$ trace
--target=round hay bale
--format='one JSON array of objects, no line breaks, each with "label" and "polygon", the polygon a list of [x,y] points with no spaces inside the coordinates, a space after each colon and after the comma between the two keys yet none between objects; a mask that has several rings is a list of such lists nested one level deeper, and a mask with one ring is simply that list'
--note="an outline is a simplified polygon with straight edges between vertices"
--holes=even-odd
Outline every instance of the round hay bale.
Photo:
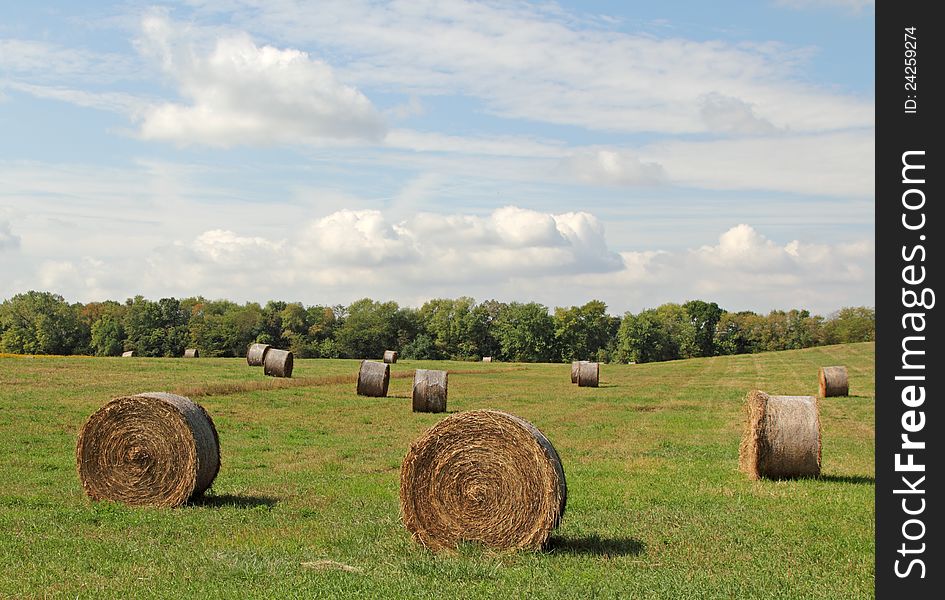
[{"label": "round hay bale", "polygon": [[412,407],[414,412],[430,412],[437,413],[446,411],[448,379],[448,372],[444,370],[436,370],[416,369],[414,378],[412,394]]},{"label": "round hay bale", "polygon": [[402,465],[400,495],[402,521],[417,542],[431,549],[454,548],[463,541],[479,542],[487,546],[500,549],[541,548],[558,525],[565,511],[567,489],[564,471],[559,456],[548,439],[529,422],[510,414],[493,410],[477,410],[455,414],[441,421],[412,443]]},{"label": "round hay bale", "polygon": [[397,351],[385,350],[383,356],[383,362],[385,363],[392,364],[396,363],[399,355]]},{"label": "round hay bale", "polygon": [[577,383],[578,379],[579,365],[583,363],[587,363],[589,361],[573,361],[571,365],[571,383]]},{"label": "round hay bale", "polygon": [[820,397],[848,396],[849,390],[848,374],[845,366],[832,366],[830,367],[821,367],[819,373],[819,391]]},{"label": "round hay bale", "polygon": [[578,363],[577,382],[579,387],[599,387],[599,362],[582,361]]},{"label": "round hay bale", "polygon": [[269,344],[255,343],[249,346],[246,357],[248,365],[253,366],[262,366],[264,363],[264,359],[271,347]]},{"label": "round hay bale", "polygon": [[739,467],[753,480],[761,477],[772,478],[815,477],[820,475],[821,461],[821,443],[819,413],[816,397],[810,396],[772,396],[756,390],[750,392],[746,398],[747,426],[739,451]]},{"label": "round hay bale", "polygon": [[483,357],[481,362],[490,363],[492,362],[492,357],[490,356],[488,357]]},{"label": "round hay bale", "polygon": [[364,360],[360,366],[357,384],[357,395],[375,397],[384,397],[387,395],[390,378],[390,365],[380,362]]},{"label": "round hay bale", "polygon": [[199,353],[197,349],[195,348],[188,348],[190,349],[185,349],[184,355],[184,358],[197,358],[199,357]]},{"label": "round hay bale", "polygon": [[279,349],[271,348],[265,353],[264,362],[264,374],[268,376],[291,378],[293,367],[293,352]]},{"label": "round hay bale", "polygon": [[125,351],[120,355],[123,357],[134,357],[135,353],[134,351],[128,350],[130,351]]},{"label": "round hay bale", "polygon": [[220,465],[219,439],[212,419],[202,407],[185,397],[163,392],[150,392],[115,398],[90,416],[79,433],[76,452],[77,468],[85,492],[92,500],[110,500],[136,506],[144,505],[170,507],[178,506],[208,489],[217,475]]}]

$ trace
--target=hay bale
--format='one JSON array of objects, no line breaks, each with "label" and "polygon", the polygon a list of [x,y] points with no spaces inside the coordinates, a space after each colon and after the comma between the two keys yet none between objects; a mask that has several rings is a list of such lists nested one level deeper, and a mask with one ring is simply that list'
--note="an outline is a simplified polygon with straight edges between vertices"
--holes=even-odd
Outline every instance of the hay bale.
[{"label": "hay bale", "polygon": [[383,356],[383,362],[385,363],[392,364],[396,363],[399,355],[397,351],[385,350]]},{"label": "hay bale", "polygon": [[490,356],[488,357],[483,357],[481,362],[490,363],[492,362],[492,357]]},{"label": "hay bale", "polygon": [[208,489],[219,471],[220,463],[219,439],[212,419],[202,407],[185,397],[163,392],[150,392],[115,398],[90,416],[80,431],[76,451],[78,473],[86,494],[93,500],[110,500],[136,506],[146,505],[167,507],[178,506]]},{"label": "hay bale", "polygon": [[402,465],[400,495],[402,521],[417,542],[433,550],[455,547],[463,541],[480,542],[486,546],[503,549],[540,548],[545,545],[552,530],[557,527],[565,511],[567,489],[564,472],[559,456],[547,438],[530,423],[513,415],[493,410],[477,410],[455,414],[441,421],[412,443]]},{"label": "hay bale", "polygon": [[265,354],[263,368],[264,366],[264,374],[268,376],[291,378],[293,367],[293,352],[279,349],[271,348]]},{"label": "hay bale", "polygon": [[197,349],[195,348],[188,348],[190,349],[185,349],[184,355],[184,358],[197,358],[199,357],[199,353]]},{"label": "hay bale", "polygon": [[582,361],[578,363],[577,382],[579,387],[599,387],[599,362]]},{"label": "hay bale", "polygon": [[579,365],[583,363],[587,363],[589,361],[573,361],[571,365],[571,383],[577,383],[578,379]]},{"label": "hay bale", "polygon": [[375,397],[385,397],[388,391],[390,376],[390,365],[385,363],[363,360],[360,366],[357,384],[357,395]]},{"label": "hay bale", "polygon": [[121,357],[134,357],[135,353],[135,352],[130,350],[128,351],[124,351],[121,355]]},{"label": "hay bale", "polygon": [[848,396],[849,390],[848,374],[845,366],[832,366],[830,367],[821,367],[819,373],[819,391],[820,397]]},{"label": "hay bale", "polygon": [[750,392],[746,398],[747,424],[745,434],[740,446],[739,457],[739,466],[752,480],[761,477],[774,478],[819,477],[821,464],[821,443],[819,413],[816,397],[810,396],[772,396],[756,390]]},{"label": "hay bale", "polygon": [[414,412],[430,412],[437,413],[446,411],[448,379],[448,372],[444,370],[436,370],[416,369],[415,374],[412,393],[412,407]]},{"label": "hay bale", "polygon": [[264,363],[265,356],[271,348],[270,344],[254,343],[249,346],[246,357],[248,365],[253,366],[262,366]]}]

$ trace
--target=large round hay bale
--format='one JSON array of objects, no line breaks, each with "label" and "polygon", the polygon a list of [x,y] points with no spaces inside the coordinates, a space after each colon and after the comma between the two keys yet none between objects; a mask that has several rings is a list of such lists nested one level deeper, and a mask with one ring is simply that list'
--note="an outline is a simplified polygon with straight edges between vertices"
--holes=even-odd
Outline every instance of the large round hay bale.
[{"label": "large round hay bale", "polygon": [[416,541],[431,549],[453,548],[463,541],[479,542],[490,547],[506,549],[541,548],[558,525],[565,511],[567,489],[564,472],[559,456],[548,439],[529,422],[510,414],[492,410],[477,410],[455,414],[441,421],[412,443],[402,465],[400,495],[402,520]]},{"label": "large round hay bale", "polygon": [[134,351],[128,350],[130,351],[125,351],[120,355],[123,357],[134,357],[135,353]]},{"label": "large round hay bale", "polygon": [[383,397],[387,395],[390,377],[390,365],[374,361],[363,360],[360,367],[357,384],[357,394],[362,396]]},{"label": "large round hay bale", "polygon": [[577,383],[578,379],[579,365],[589,361],[573,361],[571,365],[571,383]]},{"label": "large round hay bale", "polygon": [[821,367],[819,373],[819,392],[821,397],[846,396],[849,394],[849,386],[847,370],[845,366],[833,366],[829,367]]},{"label": "large round hay bale", "polygon": [[268,376],[279,377],[291,377],[293,368],[293,352],[279,349],[271,348],[265,353],[264,362],[264,374]]},{"label": "large round hay bale", "polygon": [[746,398],[747,424],[745,434],[740,446],[739,467],[754,480],[760,477],[773,478],[814,477],[820,475],[821,459],[821,441],[819,415],[817,400],[814,396],[772,396],[756,390],[750,392]]},{"label": "large round hay bale", "polygon": [[577,382],[579,387],[599,387],[599,363],[586,361],[582,361],[578,363]]},{"label": "large round hay bale", "polygon": [[489,357],[484,357],[482,358],[482,362],[489,363],[491,363],[493,359],[492,358],[491,356],[487,356]]},{"label": "large round hay bale", "polygon": [[90,416],[80,431],[76,451],[78,473],[86,494],[94,500],[111,500],[131,505],[178,506],[208,489],[219,471],[220,463],[219,439],[212,419],[202,407],[185,397],[163,392],[150,392],[115,398]]},{"label": "large round hay bale", "polygon": [[195,348],[189,348],[185,350],[183,357],[184,355],[184,358],[198,358],[199,356],[199,351]]},{"label": "large round hay bale", "polygon": [[393,364],[397,362],[399,354],[397,351],[385,350],[383,356],[383,363]]},{"label": "large round hay bale", "polygon": [[430,412],[437,413],[446,411],[448,379],[448,372],[444,370],[436,370],[416,369],[415,374],[412,393],[412,407],[414,412]]},{"label": "large round hay bale", "polygon": [[255,343],[249,346],[246,357],[248,365],[253,366],[263,366],[265,356],[270,349],[271,348],[269,344]]}]

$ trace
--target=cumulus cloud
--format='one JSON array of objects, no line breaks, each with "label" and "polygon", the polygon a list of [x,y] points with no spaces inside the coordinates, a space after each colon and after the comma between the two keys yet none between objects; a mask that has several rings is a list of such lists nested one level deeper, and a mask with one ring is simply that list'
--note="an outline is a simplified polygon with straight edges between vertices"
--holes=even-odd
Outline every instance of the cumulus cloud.
[{"label": "cumulus cloud", "polygon": [[182,144],[203,144],[225,147],[242,144],[315,143],[326,140],[360,140],[379,141],[385,133],[384,119],[368,98],[357,89],[338,80],[333,69],[326,63],[298,50],[259,46],[245,32],[217,37],[212,49],[204,49],[192,39],[193,33],[158,14],[144,18],[139,46],[144,53],[157,59],[186,102],[168,102],[148,108],[142,116],[140,134],[145,139],[169,140]]},{"label": "cumulus cloud", "polygon": [[740,99],[716,93],[711,93],[701,97],[701,116],[709,132],[728,134],[757,135],[776,133],[777,129],[770,121],[758,117],[750,104]]}]

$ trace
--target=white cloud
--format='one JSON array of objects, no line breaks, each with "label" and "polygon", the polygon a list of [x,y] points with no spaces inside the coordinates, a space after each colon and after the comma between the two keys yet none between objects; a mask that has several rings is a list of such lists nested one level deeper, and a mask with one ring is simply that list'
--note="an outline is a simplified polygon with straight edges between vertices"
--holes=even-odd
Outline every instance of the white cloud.
[{"label": "white cloud", "polygon": [[701,116],[710,132],[726,134],[756,135],[776,133],[777,129],[768,120],[759,118],[750,104],[738,98],[731,97],[716,93],[711,93],[701,97]]},{"label": "white cloud", "polygon": [[313,143],[326,140],[356,140],[379,141],[385,133],[384,119],[367,97],[355,88],[340,82],[329,65],[301,51],[256,45],[246,33],[218,37],[212,50],[206,51],[189,36],[196,35],[159,15],[151,15],[143,21],[143,36],[139,45],[143,52],[157,58],[187,103],[167,102],[149,109],[142,115],[141,136],[145,139],[169,140],[182,144],[203,144],[225,147],[243,144],[276,144]]},{"label": "white cloud", "polygon": [[5,221],[0,221],[0,252],[18,249],[21,241],[20,236],[13,233],[10,227],[10,223]]},{"label": "white cloud", "polygon": [[645,161],[632,151],[610,148],[588,149],[580,149],[561,163],[578,181],[593,184],[626,185],[652,185],[665,182],[666,174],[662,165],[655,162]]}]

